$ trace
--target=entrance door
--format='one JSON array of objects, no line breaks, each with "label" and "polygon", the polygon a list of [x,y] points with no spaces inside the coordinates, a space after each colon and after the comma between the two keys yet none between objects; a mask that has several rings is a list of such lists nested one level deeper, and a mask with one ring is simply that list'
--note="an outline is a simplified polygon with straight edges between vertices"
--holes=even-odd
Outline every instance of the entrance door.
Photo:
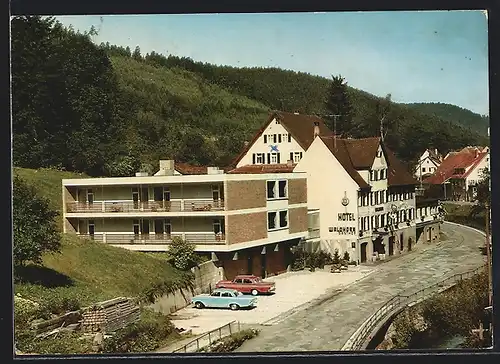
[{"label": "entrance door", "polygon": [[361,263],[365,263],[367,260],[367,248],[368,242],[367,244],[366,242],[361,244]]},{"label": "entrance door", "polygon": [[154,220],[155,236],[157,240],[161,240],[163,239],[164,229],[164,220],[162,219],[156,219]]},{"label": "entrance door", "polygon": [[401,233],[400,236],[400,250],[403,251],[404,249],[404,240],[403,233]]},{"label": "entrance door", "polygon": [[411,251],[412,242],[412,238],[410,237],[408,240],[408,251]]},{"label": "entrance door", "polygon": [[392,256],[394,254],[394,250],[395,238],[396,237],[393,236],[389,237],[389,256]]},{"label": "entrance door", "polygon": [[249,252],[247,258],[247,274],[253,274],[253,256],[251,252]]},{"label": "entrance door", "polygon": [[149,191],[148,187],[142,187],[141,190],[141,202],[143,206],[143,207],[147,208],[149,199]]},{"label": "entrance door", "polygon": [[141,234],[143,239],[147,239],[149,238],[150,228],[149,224],[149,220],[141,220]]}]

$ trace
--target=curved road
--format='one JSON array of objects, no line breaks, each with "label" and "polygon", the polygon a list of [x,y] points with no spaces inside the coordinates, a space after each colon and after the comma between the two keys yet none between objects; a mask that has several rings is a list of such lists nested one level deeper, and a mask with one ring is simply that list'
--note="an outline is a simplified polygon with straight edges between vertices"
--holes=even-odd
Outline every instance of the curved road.
[{"label": "curved road", "polygon": [[486,262],[478,247],[484,246],[484,236],[473,230],[444,222],[440,229],[448,238],[438,244],[419,244],[414,251],[380,265],[377,270],[365,279],[347,288],[343,291],[313,307],[309,307],[290,316],[284,320],[272,326],[262,326],[260,335],[246,342],[236,351],[240,352],[301,351],[321,351],[340,350],[343,345],[371,314],[393,296],[406,290],[415,290],[434,283],[454,274],[474,269]]}]

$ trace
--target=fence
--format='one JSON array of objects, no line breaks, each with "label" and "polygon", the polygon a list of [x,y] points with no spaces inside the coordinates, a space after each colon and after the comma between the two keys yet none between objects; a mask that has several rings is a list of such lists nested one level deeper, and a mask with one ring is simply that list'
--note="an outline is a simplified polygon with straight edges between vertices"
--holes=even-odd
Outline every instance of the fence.
[{"label": "fence", "polygon": [[189,353],[198,352],[202,348],[210,345],[214,342],[241,330],[240,323],[236,321],[233,321],[229,323],[216,329],[206,333],[190,342],[180,348],[173,351],[173,353]]},{"label": "fence", "polygon": [[485,267],[480,267],[470,271],[456,274],[441,281],[410,294],[400,294],[393,297],[375,312],[368,320],[364,322],[360,329],[347,341],[342,350],[362,350],[364,345],[369,337],[377,327],[400,309],[407,305],[420,301],[438,292],[438,291],[450,288],[464,279],[470,278],[479,273]]}]

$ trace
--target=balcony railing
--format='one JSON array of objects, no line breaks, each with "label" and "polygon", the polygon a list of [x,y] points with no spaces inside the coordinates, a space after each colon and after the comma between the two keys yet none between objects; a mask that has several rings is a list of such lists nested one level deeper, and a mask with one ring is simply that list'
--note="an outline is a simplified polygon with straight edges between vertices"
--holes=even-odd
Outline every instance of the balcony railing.
[{"label": "balcony railing", "polygon": [[319,238],[320,236],[320,228],[308,228],[308,238],[310,239]]},{"label": "balcony railing", "polygon": [[110,244],[138,244],[136,245],[145,244],[162,244],[160,245],[170,244],[175,237],[179,237],[189,243],[196,244],[225,244],[225,234],[205,233],[187,233],[157,234],[153,233],[149,234],[132,234],[134,233],[123,234],[96,233],[92,235],[86,234],[80,234],[81,237]]},{"label": "balcony railing", "polygon": [[66,204],[66,208],[67,213],[87,213],[98,212],[115,213],[160,212],[177,212],[200,211],[220,211],[224,210],[224,200],[175,200],[173,201],[159,201],[137,202],[132,201],[120,202],[102,201],[90,203],[80,202],[70,202]]}]

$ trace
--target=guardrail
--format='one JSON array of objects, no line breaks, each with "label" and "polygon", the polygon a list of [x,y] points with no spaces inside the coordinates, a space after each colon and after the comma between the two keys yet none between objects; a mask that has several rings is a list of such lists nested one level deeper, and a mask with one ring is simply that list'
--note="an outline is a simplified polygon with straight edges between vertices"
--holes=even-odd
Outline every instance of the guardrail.
[{"label": "guardrail", "polygon": [[204,334],[197,338],[189,342],[185,345],[173,351],[173,353],[189,353],[198,352],[202,348],[212,344],[215,341],[223,338],[237,332],[241,331],[240,322],[238,321],[232,321],[227,324],[220,327]]},{"label": "guardrail", "polygon": [[482,266],[473,270],[456,274],[443,280],[412,293],[408,294],[399,294],[393,297],[383,305],[366,321],[362,325],[344,345],[341,350],[345,351],[352,350],[362,350],[364,345],[372,333],[381,323],[386,321],[390,316],[409,304],[425,299],[442,290],[449,289],[464,279],[470,278],[486,268]]},{"label": "guardrail", "polygon": [[160,201],[123,201],[119,202],[107,201],[95,201],[91,203],[85,202],[66,202],[66,213],[95,213],[99,212],[110,213],[128,213],[151,212],[176,212],[223,211],[225,207],[224,200],[200,200],[182,199],[184,200]]}]

